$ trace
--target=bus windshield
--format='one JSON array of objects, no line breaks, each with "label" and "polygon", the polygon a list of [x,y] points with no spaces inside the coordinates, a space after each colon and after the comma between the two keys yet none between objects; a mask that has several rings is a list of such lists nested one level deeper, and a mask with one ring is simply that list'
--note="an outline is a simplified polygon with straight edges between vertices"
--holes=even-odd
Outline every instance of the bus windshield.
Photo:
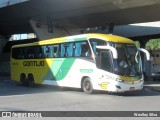
[{"label": "bus windshield", "polygon": [[[135,45],[135,44],[118,43],[110,42],[106,42],[106,44],[95,44],[97,45],[95,54],[96,56],[96,63],[97,67],[106,71],[114,73],[118,75],[134,77],[135,76],[142,76],[142,65],[141,60],[140,53]],[[118,58],[116,59],[113,58],[113,52],[111,56],[111,51],[104,47],[108,45],[115,48],[118,54]],[[91,47],[93,48],[95,47]],[[93,42],[92,43],[93,45]],[[93,50],[95,51],[94,49]]]},{"label": "bus windshield", "polygon": [[131,44],[124,44],[116,43],[115,46],[116,50],[117,48],[118,55],[118,59],[116,60],[117,66],[117,68],[115,68],[115,72],[120,75],[127,76],[138,76],[142,74],[141,61],[140,54],[138,50],[135,45]]}]

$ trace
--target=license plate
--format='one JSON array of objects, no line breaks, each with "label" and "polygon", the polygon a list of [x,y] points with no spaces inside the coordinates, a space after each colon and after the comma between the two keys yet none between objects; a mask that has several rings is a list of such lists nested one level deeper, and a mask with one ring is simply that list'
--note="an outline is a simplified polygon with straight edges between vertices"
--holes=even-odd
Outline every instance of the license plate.
[{"label": "license plate", "polygon": [[130,87],[130,90],[135,90],[135,87]]}]

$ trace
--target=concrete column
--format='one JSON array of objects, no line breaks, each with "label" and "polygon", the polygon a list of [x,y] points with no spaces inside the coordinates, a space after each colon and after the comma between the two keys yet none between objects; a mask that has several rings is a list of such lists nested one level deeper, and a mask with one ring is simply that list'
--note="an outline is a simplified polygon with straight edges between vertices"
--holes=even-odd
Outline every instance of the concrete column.
[{"label": "concrete column", "polygon": [[9,62],[10,58],[10,54],[8,53],[3,53],[3,50],[5,46],[8,41],[8,39],[3,38],[5,37],[0,36],[0,75],[3,75],[1,74],[5,75],[9,75],[10,73],[10,66]]},{"label": "concrete column", "polygon": [[0,55],[2,52],[4,47],[8,40],[7,41],[4,37],[0,36]]}]

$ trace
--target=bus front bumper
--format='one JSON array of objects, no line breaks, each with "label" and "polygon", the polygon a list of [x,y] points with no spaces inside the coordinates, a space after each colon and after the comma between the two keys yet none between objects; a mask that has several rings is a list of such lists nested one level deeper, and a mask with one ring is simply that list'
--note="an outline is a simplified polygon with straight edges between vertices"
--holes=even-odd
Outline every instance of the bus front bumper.
[{"label": "bus front bumper", "polygon": [[113,92],[119,92],[132,91],[139,90],[143,89],[143,83],[145,82],[142,81],[140,81],[136,83],[132,83],[118,82],[111,83],[107,82],[103,82],[99,84],[100,88],[99,91],[101,88],[101,90]]}]

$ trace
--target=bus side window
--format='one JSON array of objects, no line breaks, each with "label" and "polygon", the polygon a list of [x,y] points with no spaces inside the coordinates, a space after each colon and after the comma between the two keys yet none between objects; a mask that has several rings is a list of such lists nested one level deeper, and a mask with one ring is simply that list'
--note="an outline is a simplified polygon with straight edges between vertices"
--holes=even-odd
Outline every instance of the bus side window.
[{"label": "bus side window", "polygon": [[75,47],[74,56],[77,57],[81,56],[81,51],[82,51],[81,47],[81,43],[79,42],[77,43],[75,43]]},{"label": "bus side window", "polygon": [[43,52],[43,48],[44,47],[40,46],[38,56],[38,58],[43,58],[44,56]]},{"label": "bus side window", "polygon": [[30,51],[29,47],[26,47],[25,50],[25,58],[28,59],[30,58]]},{"label": "bus side window", "polygon": [[19,59],[20,59],[20,49],[22,48],[13,48],[12,51],[12,58]]},{"label": "bus side window", "polygon": [[60,45],[54,45],[54,57],[58,58],[59,56],[60,58]]},{"label": "bus side window", "polygon": [[53,58],[54,56],[54,45],[50,45],[49,54],[49,58]]},{"label": "bus side window", "polygon": [[42,52],[43,56],[41,57],[46,58],[47,57],[46,50],[46,46],[42,46]]},{"label": "bus side window", "polygon": [[39,57],[37,58],[46,58],[47,56],[47,46],[41,46],[40,49],[39,53]]},{"label": "bus side window", "polygon": [[28,58],[33,59],[34,57],[34,47],[29,47],[28,50]]},{"label": "bus side window", "polygon": [[101,39],[94,38],[90,38],[92,39],[89,39],[93,52],[97,55],[99,54],[98,51],[98,49],[96,49],[96,46],[102,46],[107,45],[107,42]]},{"label": "bus side window", "polygon": [[91,45],[94,53],[96,53],[96,48],[97,42],[91,42],[92,44]]},{"label": "bus side window", "polygon": [[28,58],[28,48],[26,47],[24,47],[24,57],[25,59]]},{"label": "bus side window", "polygon": [[72,57],[73,53],[73,43],[69,43],[67,47],[67,57]]},{"label": "bus side window", "polygon": [[46,50],[45,54],[46,52],[45,58],[48,58],[49,56],[49,52],[50,46],[47,45],[46,48]]},{"label": "bus side window", "polygon": [[89,57],[91,54],[90,48],[88,44],[83,44],[82,47],[82,56],[85,57]]},{"label": "bus side window", "polygon": [[65,57],[65,48],[64,44],[61,44],[61,57]]},{"label": "bus side window", "polygon": [[16,49],[15,53],[16,51],[15,55],[16,53],[16,58],[19,59],[23,59],[24,57],[23,52],[23,48],[16,48]]},{"label": "bus side window", "polygon": [[39,58],[40,49],[42,49],[38,46],[36,46],[34,50],[35,50],[35,58]]}]

